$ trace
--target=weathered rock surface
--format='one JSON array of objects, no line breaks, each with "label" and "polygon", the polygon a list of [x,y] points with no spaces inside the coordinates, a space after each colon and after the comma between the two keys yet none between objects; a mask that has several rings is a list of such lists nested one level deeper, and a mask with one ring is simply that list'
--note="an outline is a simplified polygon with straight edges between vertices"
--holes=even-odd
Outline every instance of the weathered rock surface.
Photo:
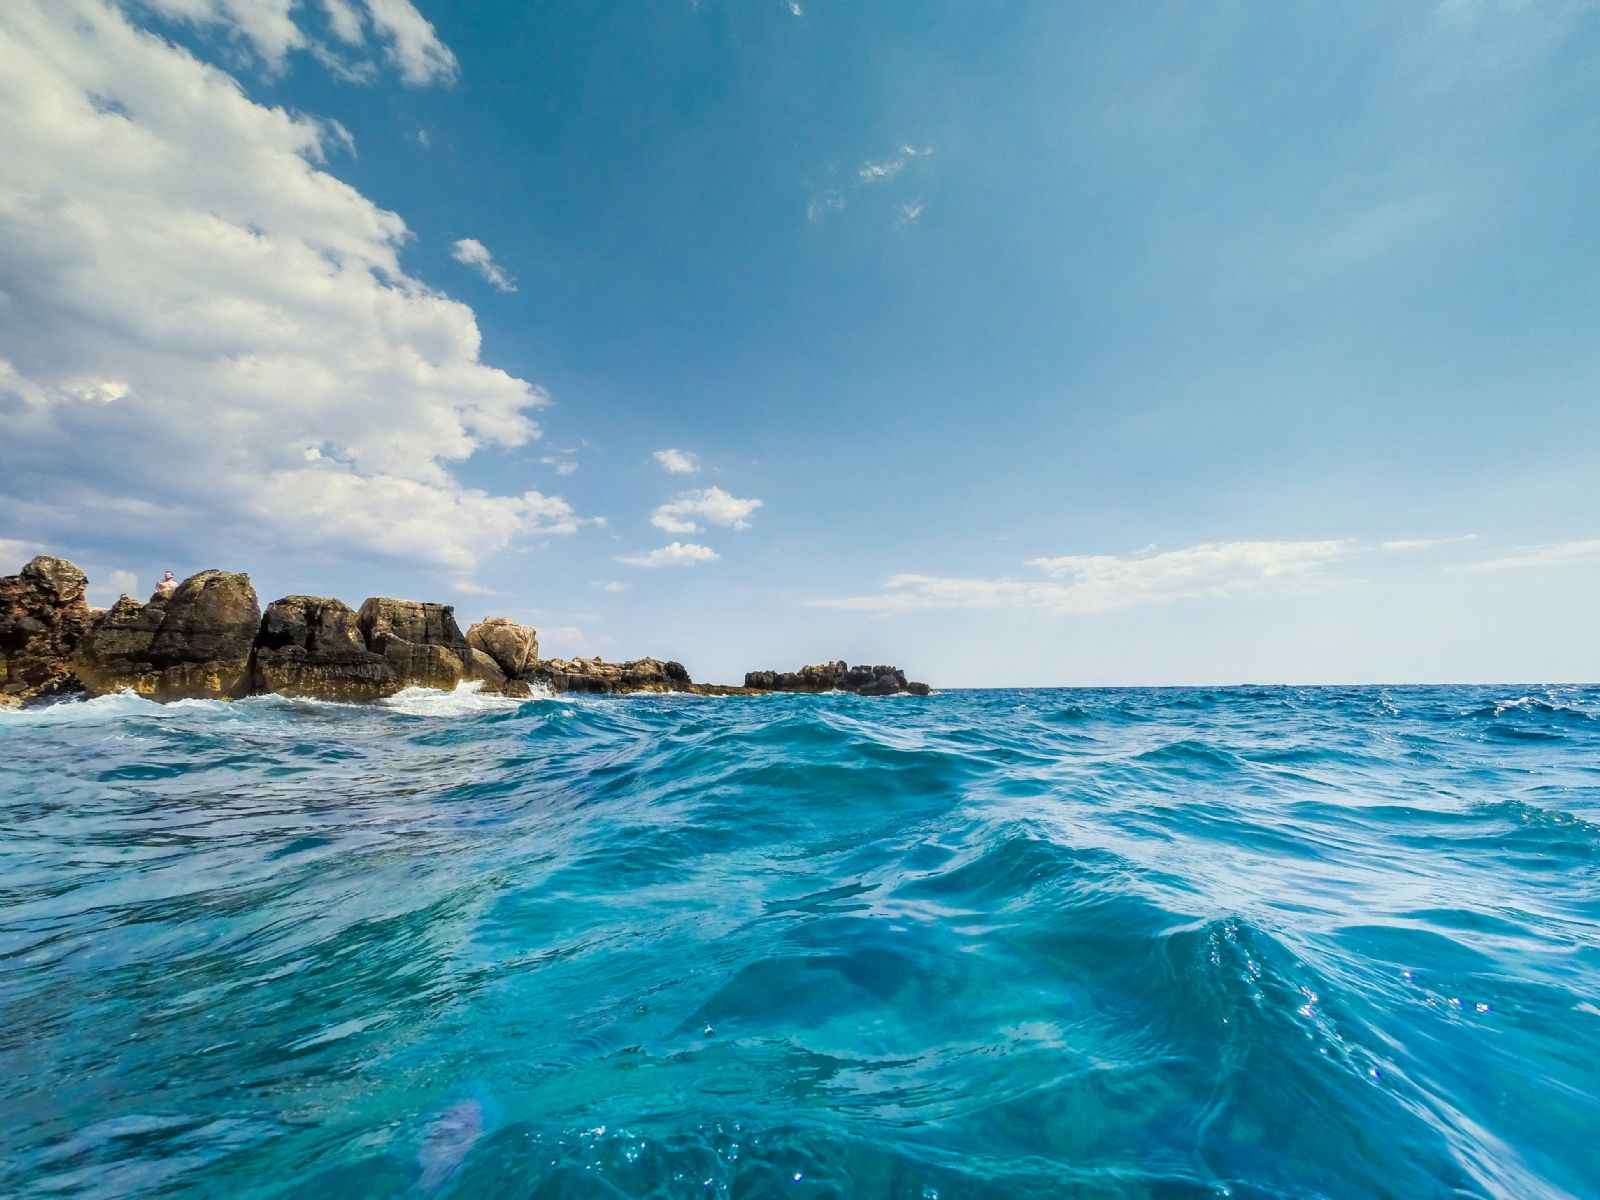
[{"label": "weathered rock surface", "polygon": [[451,690],[466,681],[480,681],[486,690],[516,697],[530,694],[527,683],[509,678],[492,656],[471,646],[455,622],[453,606],[434,603],[369,597],[357,615],[358,627],[368,649],[388,660],[401,685]]},{"label": "weathered rock surface", "polygon": [[536,630],[503,617],[487,617],[471,627],[465,637],[469,645],[489,656],[505,676],[515,678],[524,675],[539,661],[539,650]]},{"label": "weathered rock surface", "polygon": [[379,699],[393,694],[403,686],[388,658],[369,651],[359,629],[356,612],[335,598],[294,595],[272,602],[263,616],[256,639],[253,681],[254,689],[285,695],[353,702]]},{"label": "weathered rock surface", "polygon": [[208,570],[184,580],[168,599],[157,598],[143,605],[125,596],[91,627],[79,641],[71,660],[72,672],[90,693],[98,695],[130,688],[139,694],[160,701],[194,698],[234,699],[252,691],[251,657],[262,614],[248,574]]},{"label": "weathered rock surface", "polygon": [[609,663],[596,658],[576,658],[569,660],[540,660],[524,677],[531,682],[543,683],[554,691],[599,694],[639,691],[661,692],[690,691],[693,686],[687,671],[680,663],[647,658],[620,663]]},{"label": "weathered rock surface", "polygon": [[927,684],[910,681],[899,668],[882,665],[853,667],[841,660],[824,664],[803,666],[798,672],[753,671],[746,674],[745,686],[756,690],[813,693],[833,691],[844,691],[870,696],[899,694],[928,695],[930,690]]},{"label": "weathered rock surface", "polygon": [[91,622],[91,611],[85,598],[86,576],[73,563],[60,558],[41,556],[32,559],[17,575],[0,577],[0,697],[15,701],[67,694],[79,690],[71,673],[70,656]]},{"label": "weathered rock surface", "polygon": [[358,626],[368,649],[388,660],[402,686],[417,686],[450,690],[472,675],[467,672],[472,653],[454,618],[453,605],[369,597],[358,613]]},{"label": "weathered rock surface", "polygon": [[214,570],[201,572],[144,604],[125,595],[107,611],[87,606],[85,574],[67,560],[40,556],[14,576],[0,577],[0,708],[81,692],[97,695],[128,689],[159,702],[190,698],[231,699],[258,692],[349,701],[378,700],[411,685],[446,690],[474,681],[486,690],[520,698],[536,687],[577,693],[683,692],[707,695],[748,695],[774,691],[824,692],[838,690],[867,695],[928,694],[929,688],[889,666],[849,666],[843,661],[805,667],[796,672],[751,671],[742,686],[695,684],[681,663],[649,658],[612,664],[596,658],[541,660],[536,631],[504,617],[486,618],[463,637],[450,605],[373,597],[357,613],[335,598],[295,595],[274,602],[263,615],[248,575]]}]

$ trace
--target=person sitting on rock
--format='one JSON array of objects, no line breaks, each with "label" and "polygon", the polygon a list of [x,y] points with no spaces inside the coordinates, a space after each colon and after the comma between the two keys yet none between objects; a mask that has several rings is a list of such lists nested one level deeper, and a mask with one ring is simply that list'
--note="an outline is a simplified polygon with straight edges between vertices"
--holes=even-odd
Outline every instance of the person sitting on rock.
[{"label": "person sitting on rock", "polygon": [[176,591],[178,584],[171,570],[167,570],[156,586],[155,591],[156,596],[163,598],[169,597]]}]

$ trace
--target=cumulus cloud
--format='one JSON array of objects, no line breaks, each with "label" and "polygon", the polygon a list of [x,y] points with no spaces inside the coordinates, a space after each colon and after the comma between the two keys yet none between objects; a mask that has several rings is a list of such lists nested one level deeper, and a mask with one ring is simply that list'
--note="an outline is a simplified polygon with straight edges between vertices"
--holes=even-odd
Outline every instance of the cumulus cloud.
[{"label": "cumulus cloud", "polygon": [[1034,559],[1027,563],[1047,577],[1040,579],[946,577],[906,574],[887,578],[878,594],[808,601],[813,606],[872,612],[890,612],[938,608],[1024,609],[1067,614],[1100,613],[1144,603],[1230,595],[1272,588],[1299,587],[1317,578],[1325,567],[1349,556],[1357,547],[1349,540],[1206,543],[1160,554],[1147,549],[1130,555],[1074,555]]},{"label": "cumulus cloud", "polygon": [[612,580],[595,580],[591,585],[607,593],[617,593],[629,590],[631,585],[620,581]]},{"label": "cumulus cloud", "polygon": [[669,545],[638,554],[616,556],[617,562],[632,566],[651,568],[671,566],[688,566],[720,560],[720,556],[715,550],[703,545],[673,541]]},{"label": "cumulus cloud", "polygon": [[495,289],[504,293],[516,292],[516,286],[514,281],[493,259],[490,253],[482,243],[474,239],[467,238],[456,241],[452,247],[452,257],[458,262],[473,268]]},{"label": "cumulus cloud", "polygon": [[1458,569],[1477,571],[1502,571],[1562,567],[1600,561],[1600,539],[1585,539],[1523,547],[1506,556],[1464,565]]},{"label": "cumulus cloud", "polygon": [[758,499],[739,499],[720,488],[712,487],[679,493],[670,501],[657,507],[650,518],[651,524],[669,533],[694,533],[700,531],[702,523],[741,530],[749,528],[748,517],[764,503]]},{"label": "cumulus cloud", "polygon": [[652,456],[659,465],[670,474],[695,474],[700,470],[697,457],[691,453],[672,448],[668,448],[654,451]]},{"label": "cumulus cloud", "polygon": [[[0,485],[0,521],[42,537],[92,531],[127,538],[159,528],[163,537],[232,550],[244,539],[444,564],[463,570],[521,537],[573,531],[579,520],[565,501],[533,491],[503,496],[459,482],[451,467],[486,446],[521,446],[540,434],[529,413],[547,400],[539,388],[479,361],[480,335],[472,311],[406,274],[399,259],[405,223],[319,167],[332,135],[324,123],[250,101],[231,77],[131,25],[121,11],[96,0],[11,0],[0,11],[0,240],[0,414],[10,454]],[[166,0],[189,11],[234,11],[220,2]],[[253,23],[276,9],[251,3]],[[63,494],[61,479],[83,480],[81,488]]]}]

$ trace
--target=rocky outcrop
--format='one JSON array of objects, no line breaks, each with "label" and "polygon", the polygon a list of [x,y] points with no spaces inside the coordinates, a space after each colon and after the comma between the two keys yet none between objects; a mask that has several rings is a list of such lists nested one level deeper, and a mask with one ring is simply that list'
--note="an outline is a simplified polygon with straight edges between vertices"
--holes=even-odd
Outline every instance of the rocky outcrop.
[{"label": "rocky outcrop", "polygon": [[486,618],[471,627],[465,637],[470,647],[487,655],[505,676],[512,678],[520,677],[532,669],[539,659],[539,650],[536,630],[502,616]]},{"label": "rocky outcrop", "polygon": [[261,620],[260,606],[247,574],[208,570],[186,579],[168,598],[157,598],[143,605],[125,596],[91,627],[76,645],[70,670],[88,691],[97,695],[127,689],[159,701],[195,698],[234,699],[252,691],[251,657]]},{"label": "rocky outcrop", "polygon": [[264,613],[256,639],[253,678],[254,689],[283,695],[353,702],[379,699],[396,693],[403,685],[387,657],[369,650],[358,626],[357,614],[341,601],[332,598],[297,595],[273,601]]},{"label": "rocky outcrop", "polygon": [[903,671],[891,666],[850,666],[841,660],[825,664],[804,666],[798,672],[757,671],[746,673],[745,684],[746,688],[768,691],[813,693],[843,691],[869,696],[900,694],[927,695],[931,689],[925,684],[908,680]]},{"label": "rocky outcrop", "polygon": [[524,677],[531,682],[540,683],[557,692],[608,694],[639,691],[656,692],[691,691],[693,687],[689,674],[680,663],[647,658],[620,663],[610,663],[594,658],[576,658],[569,660],[540,660]]},{"label": "rocky outcrop", "polygon": [[504,617],[487,617],[463,636],[450,605],[373,597],[356,613],[336,598],[296,595],[272,602],[263,616],[248,575],[209,569],[143,604],[125,595],[107,611],[88,608],[84,573],[67,560],[39,556],[15,575],[0,578],[0,709],[85,691],[94,696],[128,689],[153,700],[232,699],[259,692],[345,701],[377,700],[410,686],[450,690],[467,681],[508,696],[527,697],[535,687],[570,693],[676,692],[728,696],[778,691],[927,695],[927,685],[909,681],[898,668],[828,663],[791,672],[751,671],[742,686],[695,684],[681,663],[649,657],[615,664],[594,658],[541,660],[536,631]]},{"label": "rocky outcrop", "polygon": [[65,694],[79,690],[70,670],[70,656],[92,620],[85,596],[87,580],[83,572],[67,560],[41,555],[31,560],[17,575],[0,577],[0,696],[20,701]]}]

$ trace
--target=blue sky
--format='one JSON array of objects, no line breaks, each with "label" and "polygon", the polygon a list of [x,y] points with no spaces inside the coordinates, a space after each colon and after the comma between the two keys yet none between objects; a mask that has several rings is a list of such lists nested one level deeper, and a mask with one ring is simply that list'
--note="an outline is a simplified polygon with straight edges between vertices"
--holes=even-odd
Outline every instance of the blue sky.
[{"label": "blue sky", "polygon": [[11,561],[44,547],[80,560],[110,592],[211,565],[251,570],[261,591],[436,598],[537,624],[547,653],[678,657],[701,679],[834,657],[896,662],[942,685],[1600,679],[1600,74],[1600,13],[1593,4],[1179,5],[735,3],[561,4],[295,0],[21,0],[0,12],[0,55],[25,67],[1,84],[0,413],[11,469],[0,480],[0,547]]}]

